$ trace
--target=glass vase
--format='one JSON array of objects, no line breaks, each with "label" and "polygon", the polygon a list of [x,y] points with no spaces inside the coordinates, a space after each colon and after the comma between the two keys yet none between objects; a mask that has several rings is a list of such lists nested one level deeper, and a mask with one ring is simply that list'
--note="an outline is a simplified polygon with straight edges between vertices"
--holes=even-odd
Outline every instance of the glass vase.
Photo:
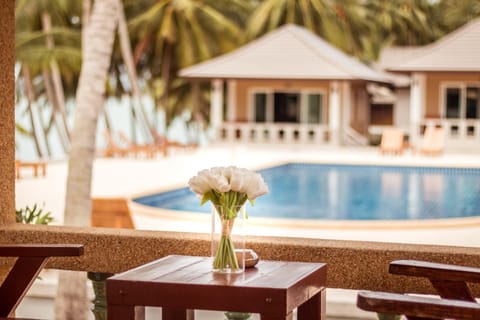
[{"label": "glass vase", "polygon": [[245,242],[244,225],[246,214],[245,204],[240,206],[212,205],[211,238],[212,266],[213,271],[217,273],[224,273],[228,274],[237,273],[242,273],[245,268]]}]

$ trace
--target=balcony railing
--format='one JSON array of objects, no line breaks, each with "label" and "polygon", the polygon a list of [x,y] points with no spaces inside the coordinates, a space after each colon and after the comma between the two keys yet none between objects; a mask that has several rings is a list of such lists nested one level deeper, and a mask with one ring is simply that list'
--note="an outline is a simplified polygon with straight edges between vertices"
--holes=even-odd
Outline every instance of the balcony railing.
[{"label": "balcony railing", "polygon": [[[258,253],[261,259],[274,260],[317,262],[326,262],[328,266],[328,279],[327,284],[329,288],[358,289],[401,292],[433,293],[429,284],[415,279],[405,279],[399,280],[397,276],[388,275],[388,262],[398,259],[415,259],[480,267],[480,249],[472,247],[460,247],[373,242],[269,237],[249,237],[247,245]],[[48,264],[48,268],[111,273],[118,273],[164,256],[174,254],[207,256],[210,251],[210,240],[208,234],[147,231],[123,229],[89,228],[13,224],[0,227],[0,243],[76,243],[85,245],[85,255],[78,258],[52,258]],[[471,287],[476,296],[480,296],[480,284]]]},{"label": "balcony railing", "polygon": [[425,119],[421,124],[421,131],[427,127],[441,127],[445,129],[445,138],[447,144],[454,144],[457,146],[470,146],[475,144],[480,147],[480,120],[474,119]]},{"label": "balcony railing", "polygon": [[217,141],[226,142],[241,142],[264,143],[325,143],[328,139],[328,132],[329,130],[327,125],[311,124],[279,123],[242,123],[226,122],[218,130],[216,137]]}]

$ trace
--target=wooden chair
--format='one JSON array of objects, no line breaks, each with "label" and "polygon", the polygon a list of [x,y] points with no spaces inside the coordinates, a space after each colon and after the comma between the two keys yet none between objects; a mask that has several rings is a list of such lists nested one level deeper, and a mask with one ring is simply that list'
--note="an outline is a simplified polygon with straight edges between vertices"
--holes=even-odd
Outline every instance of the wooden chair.
[{"label": "wooden chair", "polygon": [[422,146],[420,149],[420,153],[427,155],[436,156],[434,155],[439,155],[443,152],[445,136],[443,128],[431,127],[427,127],[425,130]]},{"label": "wooden chair", "polygon": [[429,280],[440,296],[440,299],[420,296],[411,296],[399,294],[393,294],[378,292],[360,292],[357,298],[357,306],[363,310],[393,314],[403,314],[409,319],[476,319],[480,319],[480,307],[470,289],[467,283],[480,283],[480,268],[469,267],[415,260],[395,260],[390,263],[389,268],[389,273],[399,275],[425,278]]},{"label": "wooden chair", "polygon": [[125,198],[120,197],[116,198],[93,198],[92,203],[91,226],[94,227],[121,228],[133,229],[135,228],[130,209],[128,205],[128,200]]},{"label": "wooden chair", "polygon": [[357,306],[363,310],[386,314],[392,314],[403,315],[409,320],[430,320],[457,319],[476,320],[480,319],[480,305],[476,303],[464,301],[444,299],[439,299],[430,297],[414,296],[381,292],[374,292],[360,291],[357,296]]},{"label": "wooden chair", "polygon": [[467,284],[470,283],[480,283],[480,268],[476,268],[468,267],[414,260],[397,260],[391,262],[389,266],[389,273],[399,275],[427,278],[442,298],[476,302],[475,298]]},{"label": "wooden chair", "polygon": [[5,319],[12,315],[18,305],[31,286],[41,270],[47,261],[49,257],[56,257],[79,256],[83,254],[84,250],[83,245],[75,244],[19,244],[15,245],[0,245],[0,256],[5,257],[18,257],[0,287],[0,319]]},{"label": "wooden chair", "polygon": [[403,146],[404,140],[404,135],[402,130],[393,128],[383,130],[380,146],[380,153],[384,154],[388,153],[401,155],[403,152],[404,144]]}]

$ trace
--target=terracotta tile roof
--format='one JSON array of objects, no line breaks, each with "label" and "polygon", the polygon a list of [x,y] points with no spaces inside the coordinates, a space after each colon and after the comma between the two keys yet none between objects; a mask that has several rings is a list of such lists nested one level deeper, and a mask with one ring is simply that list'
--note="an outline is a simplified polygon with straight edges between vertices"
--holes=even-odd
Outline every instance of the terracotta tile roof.
[{"label": "terracotta tile roof", "polygon": [[232,52],[190,67],[180,70],[180,76],[190,78],[240,78],[273,79],[359,79],[382,82],[389,82],[388,78],[352,57],[337,49],[318,36],[303,28],[295,25],[285,25],[255,40]]},{"label": "terracotta tile roof", "polygon": [[390,71],[480,71],[480,19],[476,19],[433,43],[423,47],[391,48],[382,53],[379,64]]}]

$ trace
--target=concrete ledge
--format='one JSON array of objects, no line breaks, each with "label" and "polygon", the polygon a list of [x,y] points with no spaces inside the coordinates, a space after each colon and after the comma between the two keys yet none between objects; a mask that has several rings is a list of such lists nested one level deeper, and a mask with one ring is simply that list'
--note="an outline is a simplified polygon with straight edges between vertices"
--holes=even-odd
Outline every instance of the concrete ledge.
[{"label": "concrete ledge", "polygon": [[[328,288],[356,289],[401,292],[434,293],[433,289],[427,281],[388,274],[388,263],[396,259],[415,259],[477,267],[480,267],[480,249],[471,247],[463,247],[351,241],[269,237],[249,237],[247,245],[258,253],[261,259],[294,261],[323,262],[328,263]],[[52,258],[47,267],[61,269],[117,273],[170,254],[195,255],[205,256],[210,254],[209,234],[148,231],[121,229],[64,227],[58,226],[41,226],[17,224],[0,227],[0,243],[80,243],[85,245],[85,255],[79,258]],[[480,296],[480,286],[475,284],[472,288],[476,296]]]}]

